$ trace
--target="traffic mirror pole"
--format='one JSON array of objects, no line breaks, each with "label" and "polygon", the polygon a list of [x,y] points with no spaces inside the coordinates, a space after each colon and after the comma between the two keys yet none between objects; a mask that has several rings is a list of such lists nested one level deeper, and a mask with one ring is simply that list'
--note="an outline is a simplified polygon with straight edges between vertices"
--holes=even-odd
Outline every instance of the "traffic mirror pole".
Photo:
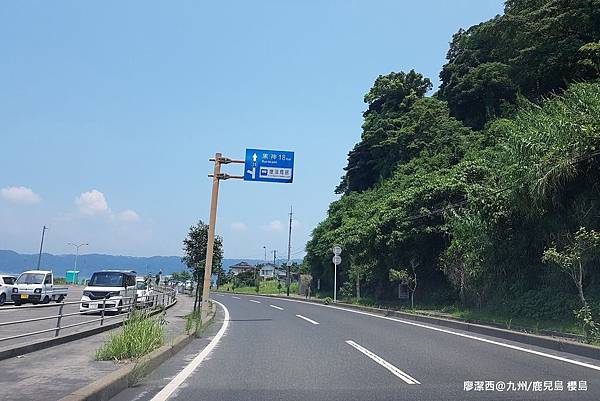
[{"label": "traffic mirror pole", "polygon": [[243,179],[243,176],[233,176],[221,173],[221,164],[238,163],[244,163],[244,161],[230,159],[222,157],[222,153],[216,153],[214,159],[209,159],[214,162],[214,173],[208,176],[213,178],[213,182],[211,198],[211,204],[209,220],[209,226],[204,276],[203,287],[201,310],[201,320],[205,321],[210,312],[210,289],[212,274],[212,265],[214,246],[214,241],[218,201],[219,181],[223,179]]}]

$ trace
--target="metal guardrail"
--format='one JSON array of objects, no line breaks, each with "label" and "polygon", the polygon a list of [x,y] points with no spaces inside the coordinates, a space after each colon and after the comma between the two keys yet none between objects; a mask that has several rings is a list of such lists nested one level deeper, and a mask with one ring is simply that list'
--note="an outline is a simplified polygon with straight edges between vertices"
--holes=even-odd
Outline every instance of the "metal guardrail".
[{"label": "metal guardrail", "polygon": [[[148,312],[153,311],[161,307],[166,307],[173,303],[176,299],[177,291],[173,289],[165,287],[159,287],[151,294],[138,298],[137,296],[120,298],[123,302],[121,305],[109,306],[107,311],[106,304],[111,299],[107,298],[91,302],[102,301],[102,307],[94,310],[82,311],[66,313],[63,312],[65,305],[80,305],[83,303],[90,303],[90,301],[78,301],[62,302],[54,304],[46,304],[33,306],[25,309],[33,309],[37,310],[45,308],[58,308],[58,313],[52,315],[12,321],[0,322],[0,327],[11,326],[16,326],[22,324],[55,319],[57,324],[53,327],[9,336],[0,338],[0,344],[5,341],[47,333],[54,331],[54,337],[58,337],[61,330],[94,323],[99,322],[99,326],[103,326],[105,321],[112,319],[119,318],[127,319],[132,312],[137,311]],[[88,316],[100,313],[100,318],[82,321],[65,325],[61,324],[64,317],[75,316]],[[24,308],[20,306],[5,307],[0,308],[0,314],[7,311],[16,310],[23,310]],[[114,311],[118,312],[114,315],[108,317],[106,313]],[[127,315],[121,315],[122,310],[127,310]]]}]

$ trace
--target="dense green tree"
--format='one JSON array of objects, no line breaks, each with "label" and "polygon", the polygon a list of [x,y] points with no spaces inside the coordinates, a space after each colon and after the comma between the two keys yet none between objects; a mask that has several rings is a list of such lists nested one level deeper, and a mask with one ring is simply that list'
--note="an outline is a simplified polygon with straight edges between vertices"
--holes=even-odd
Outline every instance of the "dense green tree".
[{"label": "dense green tree", "polygon": [[[198,284],[197,286],[194,306],[194,310],[196,310],[201,293],[201,289],[203,280],[206,261],[206,255],[208,244],[208,234],[209,226],[200,220],[196,225],[190,227],[187,237],[183,241],[183,247],[184,255],[181,259],[189,268],[194,279]],[[212,267],[212,271],[218,273],[222,267],[223,251],[222,238],[219,236],[215,236],[213,252]]]},{"label": "dense green tree", "polygon": [[500,116],[508,116],[512,108],[510,104],[514,103],[516,91],[534,101],[555,90],[565,88],[569,82],[592,79],[599,76],[590,59],[581,54],[581,47],[600,39],[600,0],[573,1],[565,0],[511,0],[506,3],[505,14],[465,30],[460,30],[454,35],[447,57],[448,61],[440,74],[442,82],[439,93],[440,97],[447,100],[453,114],[470,126],[481,129],[487,121]]}]

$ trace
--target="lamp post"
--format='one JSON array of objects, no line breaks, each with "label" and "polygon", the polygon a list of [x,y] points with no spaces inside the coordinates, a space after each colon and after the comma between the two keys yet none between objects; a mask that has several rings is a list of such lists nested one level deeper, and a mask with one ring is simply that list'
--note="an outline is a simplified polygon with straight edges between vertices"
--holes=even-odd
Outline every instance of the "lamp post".
[{"label": "lamp post", "polygon": [[76,255],[74,265],[74,270],[78,269],[77,268],[77,265],[79,250],[80,247],[90,245],[87,243],[76,244],[70,242],[66,244],[69,245],[76,247]]}]

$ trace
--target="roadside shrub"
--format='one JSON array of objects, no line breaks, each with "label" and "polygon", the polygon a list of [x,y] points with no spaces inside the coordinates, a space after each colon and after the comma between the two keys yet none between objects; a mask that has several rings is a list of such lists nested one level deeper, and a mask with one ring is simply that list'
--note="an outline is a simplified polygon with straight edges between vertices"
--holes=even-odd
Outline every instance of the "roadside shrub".
[{"label": "roadside shrub", "polygon": [[576,299],[573,295],[548,288],[540,290],[530,290],[509,300],[504,303],[504,309],[512,316],[537,320],[560,320],[573,321],[573,311],[580,308]]},{"label": "roadside shrub", "polygon": [[340,297],[344,299],[348,299],[352,298],[353,294],[353,283],[346,281],[342,286],[339,291]]}]

